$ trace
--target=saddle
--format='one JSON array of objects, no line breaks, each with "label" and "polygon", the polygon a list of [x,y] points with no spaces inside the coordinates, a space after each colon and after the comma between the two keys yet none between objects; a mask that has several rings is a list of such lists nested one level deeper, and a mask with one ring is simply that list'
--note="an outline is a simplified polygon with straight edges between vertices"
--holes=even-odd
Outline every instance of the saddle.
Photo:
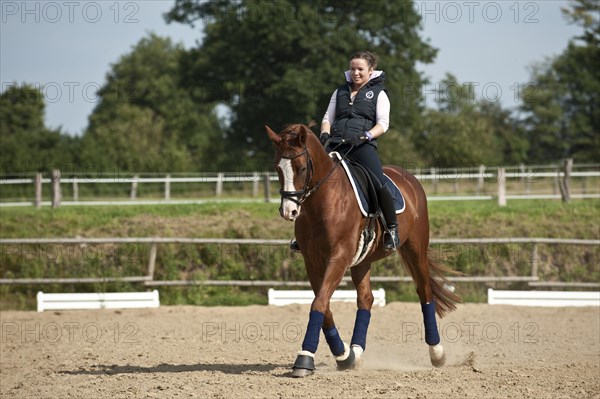
[{"label": "saddle", "polygon": [[[376,217],[379,213],[379,204],[376,187],[373,181],[375,178],[369,170],[360,164],[347,159],[345,161],[338,152],[330,152],[330,157],[340,162],[351,184],[355,198],[363,216],[371,218]],[[385,174],[386,180],[385,185],[392,195],[394,202],[396,215],[405,211],[405,202],[402,193],[393,181]]]}]

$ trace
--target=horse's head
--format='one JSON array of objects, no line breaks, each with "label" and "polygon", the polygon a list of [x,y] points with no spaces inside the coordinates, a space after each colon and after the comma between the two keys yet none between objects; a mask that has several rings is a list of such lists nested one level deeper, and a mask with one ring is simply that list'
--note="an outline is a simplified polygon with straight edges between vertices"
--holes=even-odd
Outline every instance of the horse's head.
[{"label": "horse's head", "polygon": [[300,124],[287,126],[280,134],[275,133],[267,126],[265,126],[268,135],[276,147],[274,166],[278,173],[280,185],[281,203],[279,211],[282,217],[287,220],[294,221],[299,215],[302,202],[306,199],[309,194],[308,188],[313,174],[313,168],[312,161],[309,155],[308,148],[309,136],[313,134],[308,127]]}]

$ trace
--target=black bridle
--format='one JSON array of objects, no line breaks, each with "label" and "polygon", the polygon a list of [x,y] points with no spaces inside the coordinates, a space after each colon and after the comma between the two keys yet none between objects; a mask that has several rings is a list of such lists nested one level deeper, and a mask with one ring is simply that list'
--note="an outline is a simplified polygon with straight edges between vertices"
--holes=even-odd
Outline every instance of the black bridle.
[{"label": "black bridle", "polygon": [[[304,155],[306,156],[306,160],[307,168],[305,182],[302,190],[288,191],[280,189],[279,192],[283,201],[283,199],[287,199],[299,205],[300,205],[311,195],[314,190],[308,188],[313,175],[313,164],[311,159],[308,153],[308,148],[304,145],[304,150],[296,155],[287,157],[281,156],[280,159],[285,159],[292,160]],[[294,198],[298,196],[298,199]]]},{"label": "black bridle", "polygon": [[[314,174],[313,162],[309,155],[308,149],[306,145],[304,145],[303,151],[292,156],[285,157],[281,155],[280,159],[287,159],[292,160],[304,155],[306,156],[307,172],[304,184],[303,189],[294,191],[279,190],[282,200],[287,199],[295,203],[300,206],[305,202],[307,198],[317,191],[320,186],[329,178],[340,163],[338,159],[334,160],[334,166],[329,171],[325,177],[320,180],[310,189],[309,186]],[[345,160],[347,153],[341,158]]]}]

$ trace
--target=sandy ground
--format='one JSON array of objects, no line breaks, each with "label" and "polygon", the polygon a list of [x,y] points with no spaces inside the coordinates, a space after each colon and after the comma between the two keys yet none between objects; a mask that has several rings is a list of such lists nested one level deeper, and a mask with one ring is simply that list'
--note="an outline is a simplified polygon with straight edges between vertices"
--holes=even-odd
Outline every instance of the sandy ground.
[{"label": "sandy ground", "polygon": [[[211,398],[454,398],[600,398],[600,308],[533,308],[466,304],[439,322],[442,338],[448,357],[447,365],[439,369],[431,367],[422,334],[420,309],[417,303],[392,303],[374,310],[363,364],[360,369],[340,372],[335,369],[335,362],[323,339],[317,353],[315,374],[305,379],[290,378],[290,368],[300,347],[309,307],[297,305],[282,307],[253,306],[247,307],[162,307],[158,309],[44,312],[1,312],[0,398],[84,397],[89,398],[188,397]],[[333,303],[332,308],[343,339],[349,339],[356,309],[352,304]]]}]

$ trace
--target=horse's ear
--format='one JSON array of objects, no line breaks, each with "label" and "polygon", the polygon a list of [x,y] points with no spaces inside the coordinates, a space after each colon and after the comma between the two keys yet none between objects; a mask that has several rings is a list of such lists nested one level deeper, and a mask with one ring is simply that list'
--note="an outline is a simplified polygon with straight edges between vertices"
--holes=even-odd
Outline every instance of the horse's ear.
[{"label": "horse's ear", "polygon": [[302,125],[300,125],[300,129],[298,137],[300,143],[303,145],[305,144],[307,139],[307,135],[309,134],[309,130],[306,126]]},{"label": "horse's ear", "polygon": [[267,133],[269,137],[275,144],[279,144],[281,141],[281,137],[276,133],[268,126],[265,125],[265,128]]}]

